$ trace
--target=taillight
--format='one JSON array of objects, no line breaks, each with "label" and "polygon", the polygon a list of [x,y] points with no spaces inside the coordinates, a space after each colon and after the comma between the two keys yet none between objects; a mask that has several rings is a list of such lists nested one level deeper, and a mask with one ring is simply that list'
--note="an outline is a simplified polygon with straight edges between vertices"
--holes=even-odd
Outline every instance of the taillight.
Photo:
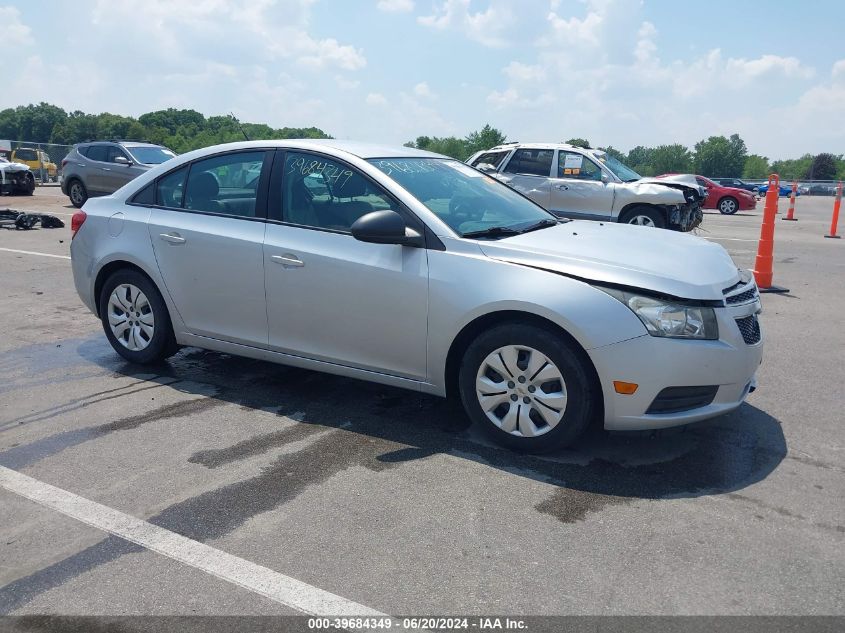
[{"label": "taillight", "polygon": [[64,169],[66,165],[69,161],[65,159],[63,159],[61,163],[61,168]]},{"label": "taillight", "polygon": [[87,214],[83,210],[79,210],[72,215],[71,224],[72,240],[87,218]]}]

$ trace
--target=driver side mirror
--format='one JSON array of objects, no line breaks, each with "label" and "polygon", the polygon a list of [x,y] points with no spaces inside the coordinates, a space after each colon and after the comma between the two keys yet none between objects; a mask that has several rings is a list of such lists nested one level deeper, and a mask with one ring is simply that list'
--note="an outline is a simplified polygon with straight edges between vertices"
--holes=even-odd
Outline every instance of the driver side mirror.
[{"label": "driver side mirror", "polygon": [[381,210],[367,213],[356,220],[351,227],[351,232],[354,238],[363,242],[382,244],[396,244],[420,247],[425,246],[422,236],[414,230],[406,226],[405,221],[399,213],[391,210]]},{"label": "driver side mirror", "polygon": [[604,173],[602,173],[601,176],[601,182],[605,183],[606,184],[610,182],[610,179],[608,175]]},{"label": "driver side mirror", "polygon": [[115,163],[127,166],[133,164],[124,156],[117,155],[119,156],[115,156],[114,161]]},{"label": "driver side mirror", "polygon": [[494,165],[487,163],[480,163],[475,166],[478,170],[488,174],[494,174],[498,171]]}]

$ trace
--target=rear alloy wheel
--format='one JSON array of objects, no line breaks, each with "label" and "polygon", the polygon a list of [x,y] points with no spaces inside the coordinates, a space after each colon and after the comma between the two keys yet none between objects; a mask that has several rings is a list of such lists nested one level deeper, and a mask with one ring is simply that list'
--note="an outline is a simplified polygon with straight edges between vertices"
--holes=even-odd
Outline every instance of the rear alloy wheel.
[{"label": "rear alloy wheel", "polygon": [[731,197],[725,197],[720,200],[718,204],[718,208],[721,214],[731,215],[737,212],[739,208],[738,202],[735,198]]},{"label": "rear alloy wheel", "polygon": [[584,432],[590,420],[593,395],[589,378],[581,357],[560,337],[539,327],[517,324],[505,324],[484,333],[468,348],[460,370],[459,383],[462,402],[470,418],[498,442],[516,450],[536,453],[549,451],[572,443]]},{"label": "rear alloy wheel", "polygon": [[664,216],[658,211],[644,207],[637,207],[625,213],[621,220],[622,223],[630,224],[655,228],[665,228],[666,224]]},{"label": "rear alloy wheel", "polygon": [[100,314],[105,333],[114,350],[130,362],[145,364],[157,362],[173,354],[177,349],[166,304],[153,283],[137,270],[119,270],[111,275],[104,284],[100,296]]},{"label": "rear alloy wheel", "polygon": [[87,200],[88,196],[86,188],[80,181],[75,179],[69,184],[68,193],[69,197],[74,207],[81,208]]}]

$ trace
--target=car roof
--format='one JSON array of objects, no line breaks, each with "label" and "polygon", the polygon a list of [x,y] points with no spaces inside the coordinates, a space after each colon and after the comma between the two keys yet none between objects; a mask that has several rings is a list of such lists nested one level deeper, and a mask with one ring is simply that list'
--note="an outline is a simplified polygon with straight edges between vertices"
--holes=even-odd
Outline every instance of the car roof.
[{"label": "car roof", "polygon": [[515,142],[513,143],[507,143],[496,146],[487,151],[509,150],[515,148],[540,149],[564,149],[569,150],[592,151],[596,150],[598,148],[585,148],[565,143],[545,143],[531,142],[529,143]]},{"label": "car roof", "polygon": [[362,159],[385,158],[449,158],[440,154],[408,147],[337,139],[277,139],[275,140],[258,140],[234,142],[203,148],[190,152],[190,156],[198,156],[217,151],[233,151],[242,149],[269,148],[310,149],[316,151],[331,149],[346,153]]}]

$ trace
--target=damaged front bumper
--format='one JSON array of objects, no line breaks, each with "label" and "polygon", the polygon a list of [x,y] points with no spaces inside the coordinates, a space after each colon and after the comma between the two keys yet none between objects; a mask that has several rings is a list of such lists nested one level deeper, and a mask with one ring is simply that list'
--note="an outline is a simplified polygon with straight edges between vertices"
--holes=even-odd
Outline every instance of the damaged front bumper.
[{"label": "damaged front bumper", "polygon": [[699,226],[703,220],[703,215],[702,204],[699,200],[681,205],[675,205],[667,208],[667,216],[670,227],[683,232],[687,232],[692,230]]}]

